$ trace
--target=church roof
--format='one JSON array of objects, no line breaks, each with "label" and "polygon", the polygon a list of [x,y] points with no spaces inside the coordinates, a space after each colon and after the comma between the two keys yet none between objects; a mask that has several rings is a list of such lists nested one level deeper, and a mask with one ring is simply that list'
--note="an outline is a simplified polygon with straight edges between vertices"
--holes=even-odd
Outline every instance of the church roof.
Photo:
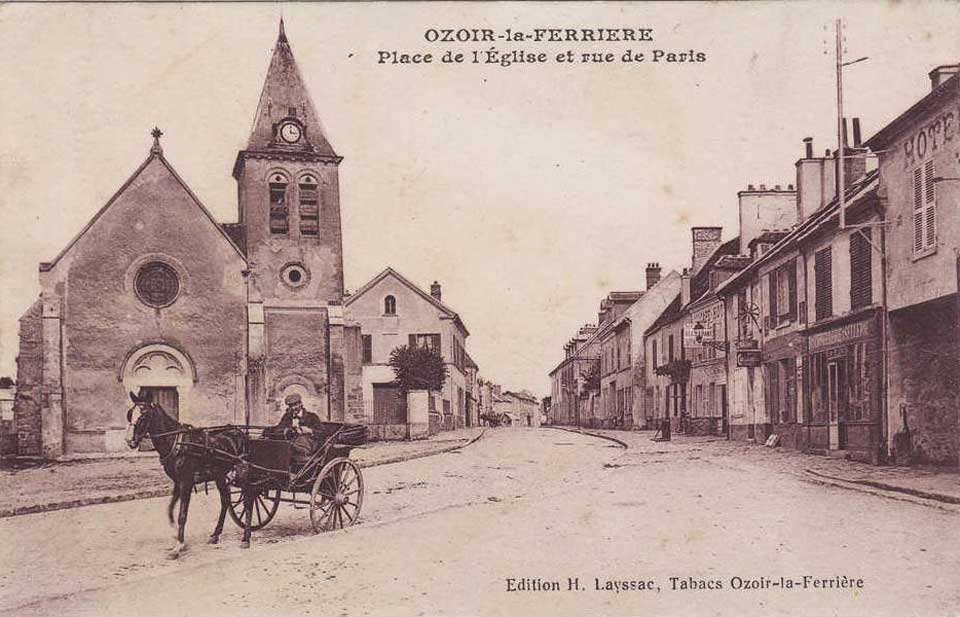
[{"label": "church roof", "polygon": [[[320,120],[293,55],[292,50],[285,34],[282,18],[278,37],[267,73],[247,146],[248,151],[276,150],[281,151],[291,150],[333,157],[337,156],[325,135]],[[304,143],[295,145],[279,144],[275,132],[278,125],[283,119],[296,119],[304,128]]]},{"label": "church roof", "polygon": [[104,214],[153,161],[157,160],[180,185],[204,215],[219,232],[227,243],[235,250],[242,260],[246,263],[246,257],[238,246],[208,210],[164,157],[162,149],[159,144],[159,138],[162,134],[158,129],[154,129],[154,143],[147,158],[113,195],[103,207],[97,212],[83,228],[64,248],[55,258],[52,262],[41,262],[40,271],[48,271],[54,268],[57,264]]}]

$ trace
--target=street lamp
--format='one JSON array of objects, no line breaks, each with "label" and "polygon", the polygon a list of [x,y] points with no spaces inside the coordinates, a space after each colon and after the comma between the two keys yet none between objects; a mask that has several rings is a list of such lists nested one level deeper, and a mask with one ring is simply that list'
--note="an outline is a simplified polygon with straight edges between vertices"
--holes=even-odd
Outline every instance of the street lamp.
[{"label": "street lamp", "polygon": [[697,344],[700,345],[708,346],[719,351],[726,351],[728,346],[727,341],[705,341],[703,337],[705,329],[704,325],[698,321],[693,328],[694,338]]}]

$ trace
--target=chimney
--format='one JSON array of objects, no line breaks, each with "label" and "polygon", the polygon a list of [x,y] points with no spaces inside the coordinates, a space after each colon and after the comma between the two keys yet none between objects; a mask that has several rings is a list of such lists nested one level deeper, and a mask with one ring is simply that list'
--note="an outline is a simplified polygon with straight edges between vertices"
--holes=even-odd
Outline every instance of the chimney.
[{"label": "chimney", "polygon": [[442,301],[441,285],[436,281],[434,281],[431,286],[430,291],[431,296],[439,302]]},{"label": "chimney", "polygon": [[803,138],[804,148],[804,158],[799,159],[796,163],[797,209],[797,223],[801,223],[832,200],[836,193],[835,170],[835,164],[830,161],[831,153],[828,149],[823,158],[813,158],[813,141],[811,137]]},{"label": "chimney", "polygon": [[942,65],[937,67],[936,67],[928,73],[931,83],[931,89],[935,89],[954,75],[960,72],[960,65]]},{"label": "chimney", "polygon": [[[846,117],[844,120],[843,126],[844,146],[844,182],[846,187],[848,187],[866,174],[866,159],[863,155],[865,151],[859,146],[860,132],[860,123],[859,118],[853,118],[854,145],[853,149],[847,145]],[[838,157],[839,152],[835,152],[833,156]],[[836,196],[836,187],[832,193]]]},{"label": "chimney", "polygon": [[722,227],[691,227],[692,237],[692,270],[691,275],[696,273],[707,259],[721,244]]},{"label": "chimney", "polygon": [[647,263],[646,270],[646,290],[652,289],[660,280],[661,276],[661,268],[659,263],[655,262]]},{"label": "chimney", "polygon": [[684,268],[681,275],[681,306],[685,306],[691,301],[691,281],[693,273],[691,269]]}]

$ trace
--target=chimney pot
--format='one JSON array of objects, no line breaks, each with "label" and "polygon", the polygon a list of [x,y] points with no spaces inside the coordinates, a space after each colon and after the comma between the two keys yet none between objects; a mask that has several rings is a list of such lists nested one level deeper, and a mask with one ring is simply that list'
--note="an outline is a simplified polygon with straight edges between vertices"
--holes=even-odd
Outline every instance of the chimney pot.
[{"label": "chimney pot", "polygon": [[765,191],[766,189],[766,185],[764,184],[760,184],[759,186],[759,190],[761,191]]},{"label": "chimney pot", "polygon": [[774,186],[774,190],[776,191],[780,191],[781,189],[781,185],[778,184]]},{"label": "chimney pot", "polygon": [[859,117],[854,117],[852,121],[854,146],[856,148],[860,148],[862,144],[861,134],[860,119]]},{"label": "chimney pot", "polygon": [[435,280],[431,286],[430,293],[433,298],[435,298],[438,302],[441,301],[442,295],[441,285]]},{"label": "chimney pot", "polygon": [[648,264],[646,270],[646,287],[648,290],[652,288],[660,281],[661,275],[661,269],[658,263],[653,262]]},{"label": "chimney pot", "polygon": [[813,158],[813,141],[812,137],[804,137],[803,140],[805,147],[805,158],[809,159]]},{"label": "chimney pot", "polygon": [[788,184],[787,186],[787,190],[789,191],[793,191],[794,189],[794,185],[792,184]]},{"label": "chimney pot", "polygon": [[747,189],[747,191],[754,191],[755,189],[753,184],[748,184]]}]

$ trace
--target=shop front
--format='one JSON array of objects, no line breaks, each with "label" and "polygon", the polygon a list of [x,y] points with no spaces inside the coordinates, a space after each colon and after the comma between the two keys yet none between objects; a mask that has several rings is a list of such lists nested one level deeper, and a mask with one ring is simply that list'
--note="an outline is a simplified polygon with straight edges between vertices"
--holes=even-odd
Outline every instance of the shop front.
[{"label": "shop front", "polygon": [[803,449],[811,451],[839,450],[847,452],[851,458],[874,463],[878,461],[881,438],[881,398],[882,352],[877,311],[865,313],[809,331],[805,373],[806,414],[803,432]]},{"label": "shop front", "polygon": [[766,435],[774,434],[778,436],[781,446],[800,450],[801,436],[798,419],[799,400],[798,393],[802,391],[802,375],[803,334],[799,332],[793,332],[765,341],[762,354],[766,415],[770,423],[768,427],[764,427]]}]

